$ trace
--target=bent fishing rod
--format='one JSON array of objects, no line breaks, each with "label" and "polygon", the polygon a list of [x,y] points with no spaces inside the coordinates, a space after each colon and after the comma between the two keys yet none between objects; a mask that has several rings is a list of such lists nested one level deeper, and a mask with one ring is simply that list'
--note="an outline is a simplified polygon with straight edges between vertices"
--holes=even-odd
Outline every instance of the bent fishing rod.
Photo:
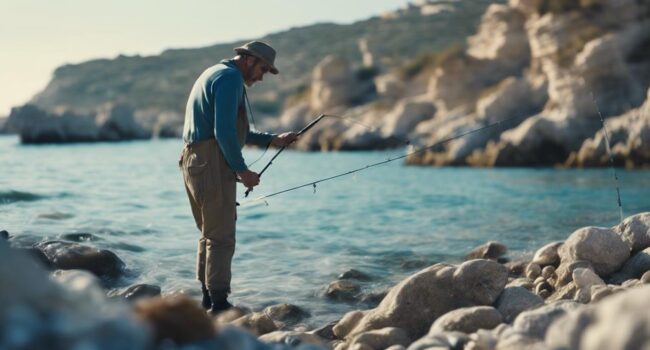
[{"label": "bent fishing rod", "polygon": [[[310,129],[326,116],[325,114],[321,114],[314,120],[297,133],[297,136],[299,136],[306,132]],[[269,167],[273,162],[285,149],[288,145],[285,145],[280,148],[277,152],[270,160],[263,169],[259,172],[258,176],[261,177],[262,175]],[[246,192],[245,193],[245,197],[249,197],[248,196],[253,189],[254,188],[248,188]]]},{"label": "bent fishing rod", "polygon": [[406,154],[374,163],[368,164],[364,166],[344,172],[338,174],[323,178],[286,189],[272,193],[268,195],[261,196],[242,204],[254,202],[306,187],[313,187],[316,191],[316,185],[319,183],[331,180],[352,174],[374,167],[402,159],[415,154],[421,153],[427,150],[436,148],[444,144],[463,137],[495,127],[510,121],[526,118],[524,116],[518,116],[497,121],[479,128],[468,131],[440,141],[433,144],[416,149]]}]

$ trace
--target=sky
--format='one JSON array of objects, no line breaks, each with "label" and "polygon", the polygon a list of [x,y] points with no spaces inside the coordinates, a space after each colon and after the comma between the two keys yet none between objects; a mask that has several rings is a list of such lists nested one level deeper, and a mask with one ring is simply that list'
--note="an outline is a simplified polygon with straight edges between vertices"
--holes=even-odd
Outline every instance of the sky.
[{"label": "sky", "polygon": [[64,64],[81,62],[97,58],[113,58],[120,54],[131,55],[156,55],[169,48],[185,48],[200,47],[243,39],[251,39],[275,32],[320,22],[350,23],[402,7],[409,2],[405,0],[253,0],[242,1],[196,0],[1,0],[0,5],[0,117],[8,115],[11,107],[23,104],[46,86],[55,68]]}]

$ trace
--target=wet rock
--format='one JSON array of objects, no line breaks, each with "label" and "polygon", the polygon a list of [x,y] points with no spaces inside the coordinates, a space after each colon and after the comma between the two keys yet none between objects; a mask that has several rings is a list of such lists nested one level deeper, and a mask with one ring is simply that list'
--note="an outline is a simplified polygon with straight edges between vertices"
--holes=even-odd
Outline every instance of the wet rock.
[{"label": "wet rock", "polygon": [[8,240],[10,236],[8,231],[4,230],[1,230],[0,233],[0,239]]},{"label": "wet rock", "polygon": [[97,279],[88,273],[81,271],[66,271],[55,281],[49,277],[46,271],[22,250],[12,249],[4,241],[0,240],[0,281],[3,286],[0,290],[0,317],[2,321],[2,337],[0,337],[0,348],[49,349],[91,348],[132,349],[145,348],[149,346],[150,336],[148,329],[132,318],[129,310],[118,305],[108,306],[102,290],[93,282]]},{"label": "wet rock", "polygon": [[39,249],[30,247],[31,248],[13,248],[16,250],[25,252],[25,253],[44,267],[48,269],[53,269],[54,267],[52,263],[46,255]]},{"label": "wet rock", "polygon": [[510,287],[505,289],[496,301],[495,306],[496,308],[503,316],[504,321],[510,323],[522,312],[540,305],[544,304],[544,300],[540,297],[524,288],[520,287]]},{"label": "wet rock", "polygon": [[507,253],[507,247],[503,244],[497,241],[490,241],[480,246],[475,248],[471,251],[465,256],[465,260],[480,259],[487,259],[496,260],[500,257]]},{"label": "wet rock", "polygon": [[135,315],[141,320],[145,322],[153,329],[156,341],[159,343],[166,339],[172,340],[175,344],[184,344],[204,340],[215,336],[215,330],[210,319],[202,308],[194,301],[190,298],[178,295],[173,297],[144,299],[135,305]]},{"label": "wet rock", "polygon": [[119,277],[123,274],[125,267],[124,262],[116,255],[110,251],[68,242],[58,241],[48,241],[37,244],[37,248],[42,251],[54,267],[58,269],[80,269],[89,271],[101,278],[105,278],[114,279]]},{"label": "wet rock", "polygon": [[363,303],[370,305],[373,307],[377,306],[383,300],[390,290],[391,289],[384,289],[386,290],[374,291],[363,294],[360,301]]},{"label": "wet rock", "polygon": [[377,330],[373,330],[359,334],[352,339],[349,346],[352,350],[358,347],[367,347],[370,349],[385,349],[390,346],[397,345],[407,346],[411,341],[407,333],[402,329],[394,327],[387,327]]},{"label": "wet rock", "polygon": [[557,319],[561,317],[570,311],[579,308],[581,305],[573,301],[562,301],[542,306],[533,310],[524,311],[518,315],[513,323],[513,329],[519,332],[526,334],[527,336],[543,340],[548,327]]},{"label": "wet rock", "polygon": [[550,265],[557,266],[560,262],[560,258],[558,253],[558,249],[564,244],[564,241],[555,241],[544,246],[536,251],[534,256],[532,262],[540,266],[546,266]]},{"label": "wet rock", "polygon": [[239,307],[234,307],[218,314],[214,318],[214,323],[219,326],[224,326],[252,312],[247,309]]},{"label": "wet rock", "polygon": [[592,306],[570,312],[556,322],[550,327],[546,336],[546,344],[553,348],[590,349],[642,349],[650,346],[650,340],[648,336],[650,328],[650,316],[647,311],[650,306],[650,285],[637,288],[629,289],[607,298]]},{"label": "wet rock", "polygon": [[339,321],[329,322],[328,324],[315,329],[309,333],[315,334],[321,338],[328,340],[333,340],[337,339],[336,334],[335,336],[333,329],[334,327],[338,322]]},{"label": "wet rock", "polygon": [[365,273],[355,269],[350,269],[341,274],[337,277],[339,280],[343,280],[350,279],[361,281],[368,281],[372,280],[371,276]]},{"label": "wet rock", "polygon": [[263,313],[250,313],[239,318],[229,323],[235,326],[242,327],[250,331],[258,337],[265,334],[278,330],[277,326],[269,316]]},{"label": "wet rock", "polygon": [[632,216],[626,218],[623,222],[618,225],[613,227],[613,229],[628,245],[633,252],[636,252],[650,247],[650,211]]},{"label": "wet rock", "polygon": [[146,298],[156,297],[161,295],[161,289],[159,286],[148,284],[136,284],[126,288],[114,290],[108,293],[108,296],[111,297],[123,298],[127,300],[132,301],[138,300]]},{"label": "wet rock", "polygon": [[559,250],[562,263],[566,263],[579,260],[589,261],[592,265],[596,273],[601,276],[607,276],[619,270],[621,267],[630,256],[630,251],[629,247],[613,230],[605,228],[589,227],[584,227],[573,232]]},{"label": "wet rock", "polygon": [[263,313],[267,315],[272,319],[283,323],[288,325],[292,325],[296,324],[301,321],[305,318],[311,316],[308,312],[299,307],[295,305],[289,304],[279,304],[277,305],[269,306],[263,310]]},{"label": "wet rock", "polygon": [[572,281],[573,277],[573,271],[578,268],[585,268],[593,270],[593,268],[590,262],[582,260],[577,261],[573,261],[568,263],[561,263],[556,272],[557,279],[556,281],[555,288],[557,289],[567,284]]},{"label": "wet rock", "polygon": [[417,338],[423,335],[436,318],[459,307],[481,305],[491,305],[502,291],[507,281],[507,271],[505,267],[493,261],[476,259],[466,262],[457,267],[444,264],[437,264],[412,275],[393,287],[378,307],[361,313],[347,314],[340,323],[345,326],[340,328],[335,327],[335,334],[341,338],[350,339],[356,335],[372,330],[388,327],[396,327],[401,328],[408,332],[411,338]]},{"label": "wet rock", "polygon": [[331,283],[326,290],[325,295],[330,299],[341,301],[346,301],[348,302],[357,300],[357,296],[358,296],[361,290],[360,286],[353,282],[346,280],[338,280]]},{"label": "wet rock", "polygon": [[303,344],[310,344],[317,345],[323,347],[327,346],[325,341],[317,335],[304,332],[286,331],[274,331],[260,336],[258,339],[263,342],[268,343],[285,344],[291,347],[294,347]]},{"label": "wet rock", "polygon": [[449,312],[443,315],[436,320],[431,327],[429,333],[438,333],[452,331],[456,331],[468,334],[474,333],[479,329],[491,329],[500,324],[503,320],[501,313],[491,306],[477,306],[471,307],[460,308]]},{"label": "wet rock", "polygon": [[650,248],[646,248],[646,249],[637,253],[627,260],[621,269],[621,270],[611,276],[610,280],[609,278],[610,283],[619,284],[623,283],[626,280],[634,278],[640,278],[645,272],[650,271]]}]

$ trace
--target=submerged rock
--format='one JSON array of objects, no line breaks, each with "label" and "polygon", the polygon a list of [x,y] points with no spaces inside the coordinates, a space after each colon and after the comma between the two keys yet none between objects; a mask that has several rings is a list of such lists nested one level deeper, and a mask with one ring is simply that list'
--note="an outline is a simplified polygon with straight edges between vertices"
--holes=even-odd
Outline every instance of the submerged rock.
[{"label": "submerged rock", "polygon": [[135,284],[124,289],[120,289],[114,290],[108,293],[108,297],[114,297],[123,298],[127,300],[132,301],[148,298],[160,296],[161,294],[161,289],[159,286],[148,284]]},{"label": "submerged rock", "polygon": [[310,316],[309,312],[306,311],[299,307],[295,305],[287,304],[279,304],[277,305],[269,306],[263,310],[263,313],[269,316],[273,320],[282,322],[286,324],[295,324],[301,321],[305,318]]},{"label": "submerged rock", "polygon": [[338,276],[338,280],[352,279],[360,281],[368,281],[372,280],[371,276],[365,273],[358,270],[352,269],[351,269],[344,272]]},{"label": "submerged rock", "polygon": [[125,263],[114,253],[108,250],[99,249],[92,247],[79,244],[61,241],[46,241],[36,245],[36,248],[43,252],[53,266],[58,269],[80,269],[89,271],[101,278],[115,279],[121,276],[125,269]]},{"label": "submerged rock", "polygon": [[331,299],[341,301],[355,301],[361,290],[360,286],[352,281],[346,280],[338,280],[331,283],[328,287],[325,293],[326,296]]}]

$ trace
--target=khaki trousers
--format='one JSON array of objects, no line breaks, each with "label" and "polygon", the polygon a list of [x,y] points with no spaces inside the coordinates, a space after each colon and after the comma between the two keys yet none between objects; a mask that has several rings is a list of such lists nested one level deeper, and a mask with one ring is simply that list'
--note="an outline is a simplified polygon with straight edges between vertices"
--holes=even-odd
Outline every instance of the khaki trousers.
[{"label": "khaki trousers", "polygon": [[231,273],[231,263],[235,249],[236,195],[236,176],[227,164],[215,139],[211,139],[185,146],[182,152],[180,164],[186,190],[190,203],[195,222],[201,234],[198,244],[197,265],[197,278],[206,285],[207,289],[211,291],[230,291]]}]

